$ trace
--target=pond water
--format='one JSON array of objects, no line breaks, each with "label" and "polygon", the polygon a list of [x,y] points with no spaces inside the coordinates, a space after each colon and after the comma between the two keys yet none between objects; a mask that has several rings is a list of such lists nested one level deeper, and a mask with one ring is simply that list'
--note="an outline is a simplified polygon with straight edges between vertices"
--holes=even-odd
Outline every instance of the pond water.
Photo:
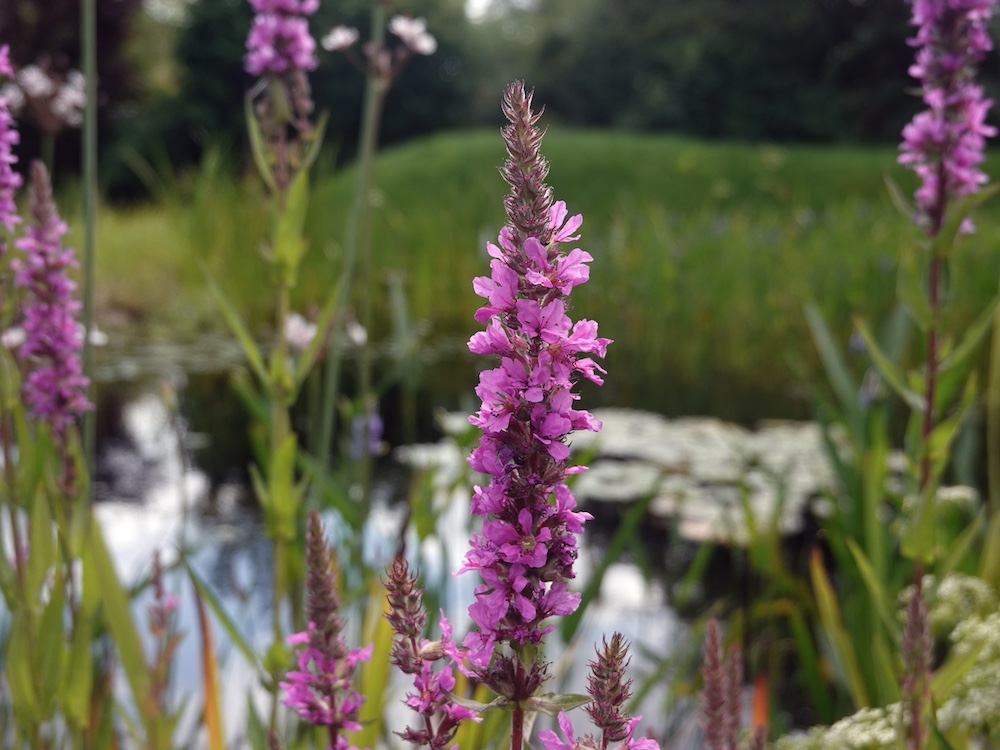
[{"label": "pond water", "polygon": [[[152,381],[138,354],[102,374],[117,381],[102,384],[96,511],[122,578],[130,584],[149,574],[153,551],[158,549],[166,566],[174,564],[183,548],[195,569],[213,587],[247,640],[261,653],[271,644],[271,548],[252,498],[241,477],[248,457],[244,425],[219,365],[238,358],[239,352],[217,341],[201,352],[216,368],[199,368],[185,361],[164,367],[164,350],[146,353],[160,376]],[[647,581],[637,567],[624,560],[613,564],[605,576],[600,596],[587,611],[576,644],[570,652],[554,643],[549,652],[561,691],[586,692],[586,663],[603,636],[619,629],[633,644],[633,670],[636,683],[663,658],[689,643],[688,628],[669,605],[666,580]],[[476,582],[474,575],[448,576],[461,565],[469,536],[468,498],[458,492],[450,501],[435,535],[420,545],[415,537],[408,538],[408,549],[417,551],[421,572],[428,581],[445,580],[440,601],[458,631],[469,621],[466,612]],[[168,587],[179,599],[179,626],[186,636],[179,650],[173,695],[191,697],[178,741],[197,748],[205,738],[188,736],[199,709],[201,682],[199,629],[191,584],[181,567],[168,573]],[[406,469],[389,459],[379,474],[364,543],[365,560],[377,569],[391,562],[404,514],[399,503],[406,485]],[[247,695],[265,711],[267,694],[257,685],[255,674],[217,623],[213,634],[222,659],[220,679],[225,688],[225,728],[228,739],[238,745],[246,725]],[[602,555],[598,534],[585,538],[578,569],[581,586]],[[648,693],[640,712],[649,717],[662,717],[667,688],[659,684]],[[133,605],[137,621],[145,625],[151,595],[139,595]],[[407,712],[399,703],[389,722],[401,729],[408,720]],[[325,518],[332,544],[340,533],[334,515]],[[643,725],[663,734],[663,721],[644,721]],[[172,401],[181,404],[178,417],[166,406]],[[407,685],[396,685],[401,699]],[[203,406],[212,416],[196,413]]]}]

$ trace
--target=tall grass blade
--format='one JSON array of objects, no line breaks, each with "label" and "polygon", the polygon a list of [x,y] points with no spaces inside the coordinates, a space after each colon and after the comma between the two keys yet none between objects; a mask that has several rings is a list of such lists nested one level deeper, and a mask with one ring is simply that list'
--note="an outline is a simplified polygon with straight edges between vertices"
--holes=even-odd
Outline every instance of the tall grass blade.
[{"label": "tall grass blade", "polygon": [[846,630],[835,594],[827,576],[820,551],[815,548],[810,559],[810,571],[822,627],[843,672],[844,677],[855,708],[862,708],[870,705],[868,694],[857,659],[850,633]]},{"label": "tall grass blade", "polygon": [[218,659],[214,643],[211,622],[207,614],[202,595],[196,587],[194,594],[202,646],[202,688],[204,696],[204,707],[203,720],[207,734],[209,750],[225,750],[221,703],[221,696],[218,672]]},{"label": "tall grass blade", "polygon": [[[100,587],[103,619],[117,646],[125,674],[137,706],[143,706],[150,693],[150,680],[141,639],[130,609],[130,601],[120,582],[103,537],[99,524],[93,522],[90,526],[90,549],[93,557],[94,575]],[[145,712],[139,711],[143,724],[148,724]]]},{"label": "tall grass blade", "polygon": [[185,568],[199,598],[208,604],[218,622],[223,628],[230,640],[248,662],[258,673],[258,678],[263,681],[265,677],[255,650],[230,616],[221,601],[210,586],[198,573],[190,563],[186,556],[182,555],[180,561]]}]

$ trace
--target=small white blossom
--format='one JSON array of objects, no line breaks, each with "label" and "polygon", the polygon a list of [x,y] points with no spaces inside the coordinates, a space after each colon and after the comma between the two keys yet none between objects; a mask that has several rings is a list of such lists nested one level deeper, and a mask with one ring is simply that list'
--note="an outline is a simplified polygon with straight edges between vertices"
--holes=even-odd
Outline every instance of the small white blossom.
[{"label": "small white blossom", "polygon": [[56,91],[56,84],[48,74],[39,66],[32,64],[21,68],[16,75],[17,81],[24,93],[30,98],[45,98],[50,96]]},{"label": "small white blossom", "polygon": [[422,18],[414,18],[403,16],[395,16],[389,21],[388,30],[399,37],[408,48],[416,54],[425,55],[432,55],[437,50],[437,41],[426,29],[426,20]]},{"label": "small white blossom", "polygon": [[357,42],[360,36],[359,31],[355,28],[342,25],[337,25],[331,31],[321,38],[321,46],[328,51],[340,51],[351,47]]},{"label": "small white blossom", "polygon": [[288,315],[285,324],[285,337],[292,349],[303,353],[311,344],[317,333],[317,328],[316,324],[308,321],[300,314],[293,312]]},{"label": "small white blossom", "polygon": [[21,326],[16,326],[8,329],[0,335],[0,345],[9,350],[14,350],[23,344],[26,339],[26,332]]},{"label": "small white blossom", "polygon": [[15,81],[9,81],[0,88],[0,99],[6,100],[11,113],[18,116],[25,104],[25,98],[24,93]]}]

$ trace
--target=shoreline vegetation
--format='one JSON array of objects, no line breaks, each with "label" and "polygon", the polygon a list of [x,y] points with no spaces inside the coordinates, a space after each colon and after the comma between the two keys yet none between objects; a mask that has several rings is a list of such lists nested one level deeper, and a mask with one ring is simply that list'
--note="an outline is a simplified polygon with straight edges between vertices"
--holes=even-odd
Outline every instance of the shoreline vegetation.
[{"label": "shoreline vegetation", "polygon": [[[902,248],[917,237],[911,222],[893,206],[884,183],[889,176],[908,194],[915,181],[898,164],[892,147],[788,146],[701,141],[682,137],[555,129],[546,140],[554,167],[549,180],[571,209],[587,215],[587,235],[601,287],[581,289],[573,304],[581,316],[602,320],[615,343],[607,362],[618,374],[606,387],[584,393],[594,404],[635,407],[670,414],[706,414],[747,424],[768,417],[804,418],[812,415],[811,384],[823,379],[802,308],[815,302],[842,344],[851,336],[853,315],[883,321],[894,306],[897,262]],[[198,171],[160,178],[157,198],[145,204],[101,207],[97,262],[97,322],[103,328],[155,339],[191,340],[226,328],[200,268],[204,264],[260,339],[269,336],[267,264],[256,262],[258,238],[268,231],[261,190],[252,179],[236,177],[222,155],[210,152]],[[494,130],[445,133],[385,151],[378,159],[373,196],[375,266],[378,275],[372,341],[388,341],[394,333],[389,286],[404,294],[408,318],[430,348],[472,335],[475,302],[467,283],[484,265],[483,239],[499,229],[502,185],[495,172],[503,157]],[[332,173],[319,168],[305,230],[309,244],[293,306],[307,315],[315,310],[340,273],[342,232],[355,180],[353,168]],[[978,234],[968,238],[953,265],[947,312],[950,328],[965,328],[993,295],[1000,262],[990,250],[1000,232],[1000,214],[989,205],[977,215]],[[450,409],[475,376],[475,362],[459,350],[427,378],[428,396]],[[79,243],[81,220],[74,216],[69,243]]]}]

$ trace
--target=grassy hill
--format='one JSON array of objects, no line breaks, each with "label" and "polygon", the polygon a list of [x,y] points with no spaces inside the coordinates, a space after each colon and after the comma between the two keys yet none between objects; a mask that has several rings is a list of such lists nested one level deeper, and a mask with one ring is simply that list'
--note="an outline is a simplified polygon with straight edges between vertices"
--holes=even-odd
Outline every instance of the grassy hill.
[{"label": "grassy hill", "polygon": [[[894,149],[814,148],[703,142],[672,137],[552,130],[542,149],[552,164],[549,181],[571,212],[585,214],[580,245],[595,257],[590,283],[574,291],[575,316],[599,320],[602,334],[616,339],[607,359],[607,387],[586,394],[587,402],[651,408],[671,414],[705,413],[748,422],[766,416],[803,416],[809,414],[809,384],[819,382],[816,360],[802,314],[805,302],[816,301],[843,340],[850,334],[852,313],[879,320],[891,308],[899,247],[918,239],[909,222],[890,205],[883,179],[888,174],[910,192],[915,180],[896,166]],[[477,361],[460,354],[462,342],[476,330],[471,278],[489,272],[485,246],[502,225],[504,185],[496,170],[505,155],[497,132],[463,132],[440,135],[383,153],[377,168],[375,203],[376,322],[373,338],[384,342],[393,330],[387,280],[406,292],[410,319],[424,333],[423,384],[428,401],[454,406],[471,395]],[[210,162],[159,206],[102,213],[97,297],[107,324],[124,317],[159,336],[185,336],[223,324],[205,287],[197,261],[203,262],[258,329],[266,329],[269,308],[265,269],[255,250],[266,234],[267,218],[255,181],[236,183]],[[310,255],[304,270],[297,307],[307,310],[336,279],[346,215],[355,179],[351,170],[317,176],[309,221]],[[951,280],[953,324],[968,322],[996,291],[1000,264],[1000,214],[993,211],[979,218],[980,233],[963,244]]]}]

